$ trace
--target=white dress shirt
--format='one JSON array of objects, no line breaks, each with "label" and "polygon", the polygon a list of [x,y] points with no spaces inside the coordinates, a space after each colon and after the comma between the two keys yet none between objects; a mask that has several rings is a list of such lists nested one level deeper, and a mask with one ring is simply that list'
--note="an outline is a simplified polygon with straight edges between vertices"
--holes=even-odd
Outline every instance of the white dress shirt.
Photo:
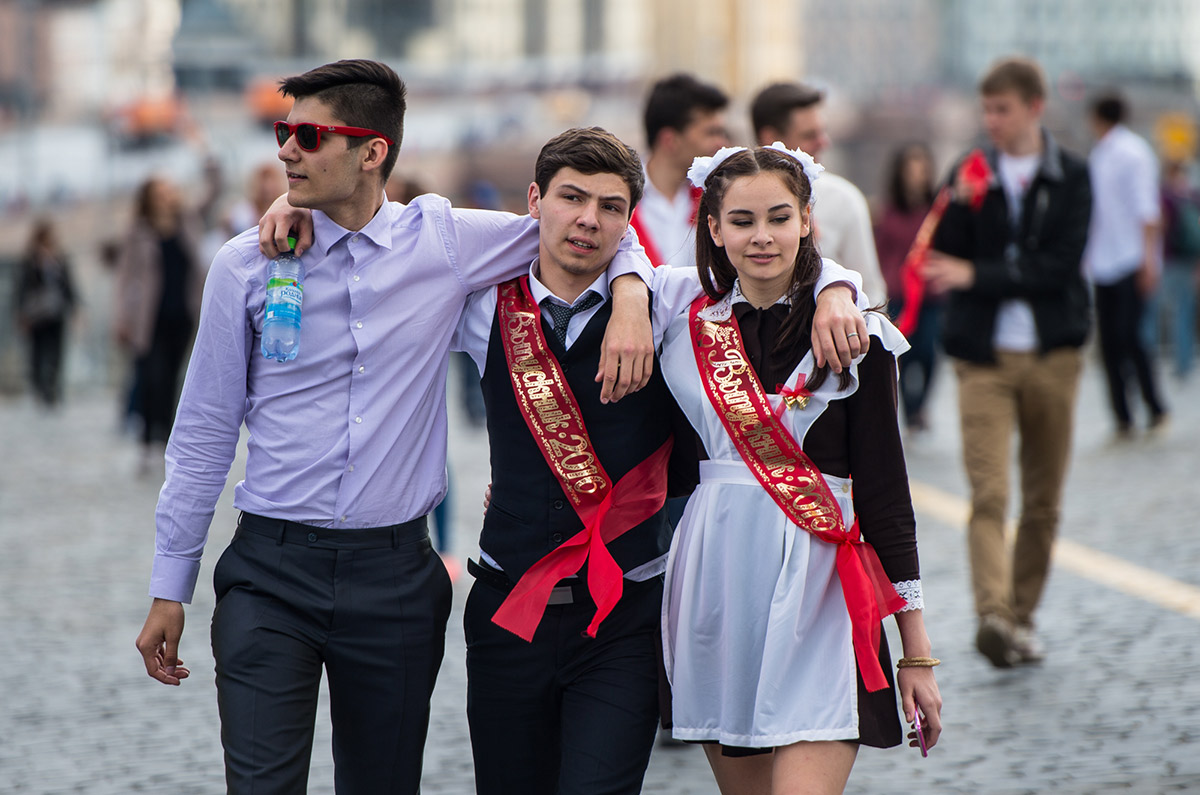
[{"label": "white dress shirt", "polygon": [[1117,125],[1107,132],[1097,143],[1088,157],[1093,200],[1088,243],[1084,257],[1087,274],[1094,283],[1101,285],[1113,284],[1137,271],[1145,256],[1144,225],[1160,223],[1161,215],[1157,161],[1150,144],[1123,125]]},{"label": "white dress shirt", "polygon": [[647,236],[663,262],[653,262],[655,266],[666,263],[676,266],[695,265],[695,205],[690,184],[685,181],[671,198],[666,196],[655,187],[647,174],[643,195],[634,212]]},{"label": "white dress shirt", "polygon": [[849,181],[826,170],[812,183],[814,196],[813,215],[816,227],[816,242],[822,256],[862,275],[862,287],[872,305],[886,301],[888,297],[886,285],[879,264],[868,204],[861,191]]}]

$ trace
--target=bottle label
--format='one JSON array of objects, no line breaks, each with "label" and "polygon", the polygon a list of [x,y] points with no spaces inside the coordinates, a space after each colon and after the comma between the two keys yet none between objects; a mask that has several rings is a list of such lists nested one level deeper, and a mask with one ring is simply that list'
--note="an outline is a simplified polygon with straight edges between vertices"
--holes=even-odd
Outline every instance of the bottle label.
[{"label": "bottle label", "polygon": [[267,289],[269,294],[275,299],[298,304],[302,302],[303,286],[296,279],[283,277],[273,277],[268,280]]},{"label": "bottle label", "polygon": [[302,303],[303,295],[303,286],[294,284],[282,286],[276,294],[279,302],[293,304],[299,307]]}]

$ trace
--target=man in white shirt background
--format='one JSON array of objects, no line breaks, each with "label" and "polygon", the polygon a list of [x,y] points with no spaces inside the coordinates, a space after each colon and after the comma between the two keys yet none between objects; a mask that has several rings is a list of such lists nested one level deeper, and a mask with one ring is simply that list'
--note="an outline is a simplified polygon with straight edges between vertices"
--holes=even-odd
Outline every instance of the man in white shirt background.
[{"label": "man in white shirt background", "polygon": [[695,220],[699,194],[686,179],[687,171],[696,156],[709,156],[730,143],[726,123],[727,96],[720,88],[701,82],[688,74],[676,74],[656,82],[647,99],[644,112],[644,123],[649,154],[645,161],[646,178],[644,195],[634,212],[630,223],[636,230],[650,260],[656,266],[665,262],[677,266],[695,264]]},{"label": "man in white shirt background", "polygon": [[1148,424],[1152,431],[1162,427],[1167,415],[1157,385],[1152,360],[1139,332],[1148,297],[1152,295],[1161,274],[1161,217],[1157,160],[1149,144],[1125,125],[1129,109],[1123,98],[1115,93],[1097,97],[1091,105],[1089,120],[1097,141],[1088,158],[1094,198],[1085,267],[1094,286],[1099,340],[1118,437],[1125,438],[1132,434],[1133,422],[1127,396],[1129,371],[1134,373],[1149,414]]},{"label": "man in white shirt background", "polygon": [[[822,255],[862,275],[864,292],[872,304],[885,301],[888,297],[878,260],[868,204],[862,192],[850,182],[826,169],[813,185],[814,202],[813,211],[818,247]],[[823,105],[824,95],[820,90],[798,83],[781,82],[770,85],[760,91],[751,103],[751,120],[757,143],[765,146],[779,140],[791,149],[801,149],[820,162],[822,153],[830,144]]]}]

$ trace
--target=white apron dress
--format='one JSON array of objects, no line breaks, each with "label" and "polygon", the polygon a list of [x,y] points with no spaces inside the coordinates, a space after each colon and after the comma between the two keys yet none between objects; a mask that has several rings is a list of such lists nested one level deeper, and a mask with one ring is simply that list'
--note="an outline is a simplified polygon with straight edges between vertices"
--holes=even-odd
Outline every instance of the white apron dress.
[{"label": "white apron dress", "polygon": [[[801,741],[858,739],[857,671],[849,618],[836,569],[836,546],[822,541],[792,523],[746,467],[704,391],[689,336],[688,317],[682,314],[668,326],[660,361],[667,384],[703,442],[711,460],[700,462],[701,482],[688,503],[672,543],[668,559],[662,616],[665,666],[672,687],[673,736],[680,740],[715,741],[731,746],[774,747]],[[833,399],[846,398],[857,390],[859,358],[850,368],[851,384],[839,393],[837,376],[829,375],[805,407],[785,410],[781,421],[802,447],[806,432]],[[868,313],[867,324],[872,346],[881,344],[898,356],[909,346],[897,329],[874,313]],[[849,479],[824,476],[841,509],[847,528],[854,522]],[[705,319],[721,320],[731,315],[733,292],[703,313]],[[797,374],[813,372],[813,355],[808,353],[786,382],[795,386]],[[781,402],[779,395],[767,395],[773,410]]]}]

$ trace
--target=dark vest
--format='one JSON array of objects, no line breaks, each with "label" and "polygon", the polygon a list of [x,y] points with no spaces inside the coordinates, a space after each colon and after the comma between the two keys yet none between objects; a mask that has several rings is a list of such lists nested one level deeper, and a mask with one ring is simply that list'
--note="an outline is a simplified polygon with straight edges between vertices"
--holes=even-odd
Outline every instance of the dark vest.
[{"label": "dark vest", "polygon": [[[493,323],[482,384],[491,450],[491,502],[485,517],[480,544],[514,582],[533,564],[584,528],[543,456],[518,409],[503,348],[497,310]],[[612,308],[608,300],[595,313],[569,351],[565,351],[545,319],[541,327],[578,403],[596,453],[613,483],[656,451],[671,434],[673,401],[657,366],[648,386],[616,403],[600,404],[601,385],[593,380],[599,365],[601,343]],[[607,548],[625,573],[668,552],[671,532],[664,509],[610,543]]]}]

